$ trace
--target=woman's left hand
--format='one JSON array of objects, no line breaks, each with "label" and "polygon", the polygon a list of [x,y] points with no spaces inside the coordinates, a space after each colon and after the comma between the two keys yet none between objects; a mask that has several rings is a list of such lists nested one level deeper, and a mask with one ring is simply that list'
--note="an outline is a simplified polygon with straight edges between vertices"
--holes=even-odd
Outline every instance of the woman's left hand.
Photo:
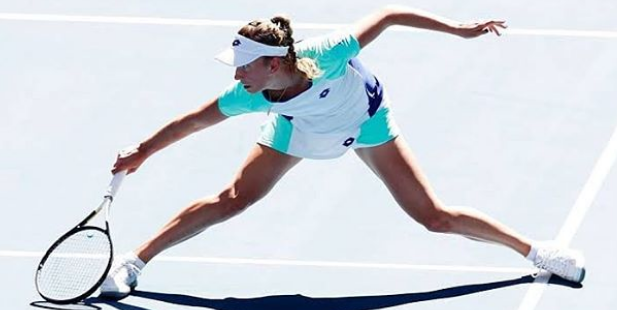
[{"label": "woman's left hand", "polygon": [[482,22],[478,23],[464,24],[459,25],[456,34],[464,38],[474,38],[486,34],[490,33],[494,33],[499,36],[501,35],[500,29],[506,29],[505,21],[495,21],[491,20],[491,21]]}]

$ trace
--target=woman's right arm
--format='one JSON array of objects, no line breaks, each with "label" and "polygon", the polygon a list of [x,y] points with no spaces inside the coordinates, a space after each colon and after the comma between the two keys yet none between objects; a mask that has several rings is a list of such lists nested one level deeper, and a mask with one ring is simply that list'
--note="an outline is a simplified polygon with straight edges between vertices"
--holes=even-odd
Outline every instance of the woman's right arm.
[{"label": "woman's right arm", "polygon": [[124,170],[128,170],[128,174],[136,171],[147,158],[158,151],[191,134],[216,124],[228,118],[219,110],[218,103],[218,99],[213,99],[208,102],[196,110],[180,116],[163,127],[150,137],[141,143],[135,148],[123,154],[119,155],[112,170],[113,173]]},{"label": "woman's right arm", "polygon": [[491,32],[500,35],[500,29],[506,29],[505,21],[500,21],[492,20],[479,23],[462,23],[455,21],[421,10],[403,6],[389,5],[367,16],[356,23],[354,34],[362,48],[365,47],[374,40],[389,27],[395,25],[419,28],[443,32],[459,36],[465,38],[474,38]]}]

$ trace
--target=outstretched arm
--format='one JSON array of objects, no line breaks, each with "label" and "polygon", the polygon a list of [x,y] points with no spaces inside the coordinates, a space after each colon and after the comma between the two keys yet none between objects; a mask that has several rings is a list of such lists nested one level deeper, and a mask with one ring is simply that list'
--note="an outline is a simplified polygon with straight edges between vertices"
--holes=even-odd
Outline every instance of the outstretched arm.
[{"label": "outstretched arm", "polygon": [[500,35],[500,29],[506,29],[505,22],[492,20],[479,23],[462,23],[432,14],[421,10],[399,6],[388,6],[367,16],[356,23],[354,33],[359,42],[361,47],[365,47],[390,26],[397,25],[406,26],[443,32],[459,36],[465,38],[474,38],[490,32]]},{"label": "outstretched arm", "polygon": [[228,117],[220,112],[217,99],[213,99],[196,110],[180,116],[163,127],[150,137],[138,145],[135,149],[131,150],[127,153],[119,155],[111,172],[115,173],[119,171],[126,170],[131,173],[138,169],[141,164],[150,156],[156,152],[185,137],[195,132],[199,131],[222,121]]}]

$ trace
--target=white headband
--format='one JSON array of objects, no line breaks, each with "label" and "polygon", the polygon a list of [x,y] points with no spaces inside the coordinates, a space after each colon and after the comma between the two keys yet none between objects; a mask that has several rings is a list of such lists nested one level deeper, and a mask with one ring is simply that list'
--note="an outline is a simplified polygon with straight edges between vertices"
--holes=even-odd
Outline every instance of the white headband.
[{"label": "white headband", "polygon": [[228,65],[236,67],[242,66],[247,64],[262,56],[270,56],[283,57],[287,55],[289,47],[285,46],[272,46],[257,42],[240,35],[236,35],[231,47],[218,54],[215,58],[216,59]]}]

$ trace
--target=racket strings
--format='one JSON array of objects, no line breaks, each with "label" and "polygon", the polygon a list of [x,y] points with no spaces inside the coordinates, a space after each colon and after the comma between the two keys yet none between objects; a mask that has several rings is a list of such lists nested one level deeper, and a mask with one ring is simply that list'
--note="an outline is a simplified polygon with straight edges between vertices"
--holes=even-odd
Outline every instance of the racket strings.
[{"label": "racket strings", "polygon": [[37,278],[39,290],[46,297],[58,300],[65,300],[75,298],[81,296],[94,287],[103,276],[110,261],[111,255],[111,245],[107,236],[104,232],[92,229],[87,229],[76,232],[61,242],[53,251],[49,256],[39,271]]}]

